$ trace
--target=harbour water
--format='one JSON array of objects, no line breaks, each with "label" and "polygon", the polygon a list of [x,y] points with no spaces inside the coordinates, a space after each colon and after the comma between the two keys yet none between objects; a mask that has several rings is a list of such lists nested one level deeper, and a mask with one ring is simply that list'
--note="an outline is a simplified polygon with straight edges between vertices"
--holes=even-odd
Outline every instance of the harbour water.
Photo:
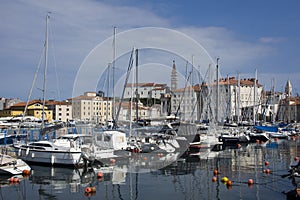
[{"label": "harbour water", "polygon": [[[300,152],[298,148],[300,141],[297,137],[295,140],[273,140],[263,144],[258,144],[254,143],[240,146],[219,146],[212,151],[206,149],[202,149],[198,152],[186,153],[175,161],[159,169],[150,166],[148,162],[153,162],[150,157],[146,158],[139,154],[140,160],[131,160],[128,165],[132,165],[139,161],[140,167],[135,167],[133,171],[129,166],[118,166],[118,163],[113,163],[109,166],[95,170],[91,169],[81,169],[63,168],[31,165],[32,169],[30,176],[20,178],[20,182],[9,184],[6,177],[2,177],[0,192],[1,199],[108,199],[141,199],[145,200],[162,199],[224,199],[228,200],[243,199],[286,199],[286,192],[294,189],[295,187],[288,175],[289,166],[294,163]],[[232,181],[232,186],[229,186],[221,180],[225,177]],[[94,187],[97,191],[89,193],[85,193],[86,187]],[[97,176],[100,171],[104,174],[101,178]],[[249,179],[253,180],[253,184],[248,184]],[[212,180],[214,176],[218,179],[215,181]],[[213,173],[217,168],[218,174]],[[271,173],[267,173],[269,169]]]}]

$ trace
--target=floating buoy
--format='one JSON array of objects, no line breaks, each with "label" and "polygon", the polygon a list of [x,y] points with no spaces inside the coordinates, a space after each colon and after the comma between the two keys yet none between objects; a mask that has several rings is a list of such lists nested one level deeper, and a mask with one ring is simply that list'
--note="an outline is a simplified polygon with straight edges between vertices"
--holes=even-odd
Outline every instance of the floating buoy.
[{"label": "floating buoy", "polygon": [[103,173],[102,172],[98,172],[97,174],[97,178],[102,178],[103,177]]},{"label": "floating buoy", "polygon": [[271,170],[270,172],[270,169],[266,169],[266,173],[269,174],[270,174]]},{"label": "floating buoy", "polygon": [[20,181],[18,177],[14,177],[13,179],[13,183],[19,183],[19,181]]},{"label": "floating buoy", "polygon": [[85,193],[91,193],[92,191],[91,187],[86,187],[85,189]]},{"label": "floating buoy", "polygon": [[226,183],[229,179],[227,177],[223,177],[221,180],[221,181]]},{"label": "floating buoy", "polygon": [[228,180],[226,184],[228,185],[226,186],[232,186],[232,181],[230,180]]},{"label": "floating buoy", "polygon": [[9,182],[12,183],[13,183],[14,179],[14,177],[10,177],[12,178],[9,178]]},{"label": "floating buoy", "polygon": [[212,182],[216,182],[217,181],[217,177],[215,175],[212,179]]},{"label": "floating buoy", "polygon": [[253,185],[254,182],[253,179],[249,179],[248,181],[248,185]]},{"label": "floating buoy", "polygon": [[269,164],[269,162],[267,161],[265,161],[265,166],[268,166]]},{"label": "floating buoy", "polygon": [[213,173],[215,176],[218,175],[218,170],[216,168]]},{"label": "floating buoy", "polygon": [[30,175],[30,170],[26,170],[26,169],[22,171],[23,176],[27,176]]},{"label": "floating buoy", "polygon": [[147,157],[144,157],[143,160],[146,161],[147,161]]}]

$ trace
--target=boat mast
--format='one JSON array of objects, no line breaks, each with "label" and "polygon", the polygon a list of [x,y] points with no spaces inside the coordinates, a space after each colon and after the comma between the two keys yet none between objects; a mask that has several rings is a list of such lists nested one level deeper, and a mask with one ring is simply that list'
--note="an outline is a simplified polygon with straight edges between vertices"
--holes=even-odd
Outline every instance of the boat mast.
[{"label": "boat mast", "polygon": [[272,103],[271,101],[272,109],[272,114],[273,112],[272,120],[272,124],[275,124],[275,80],[273,77],[272,82],[272,93],[271,91],[272,99],[271,97]]},{"label": "boat mast", "polygon": [[45,45],[45,61],[44,74],[43,91],[43,99],[42,116],[42,123],[41,128],[44,128],[45,113],[45,109],[46,93],[46,88],[47,76],[48,54],[48,24],[50,16],[50,12],[48,12],[46,18],[46,29],[45,42],[44,47]]},{"label": "boat mast", "polygon": [[136,54],[136,122],[138,122],[138,116],[139,118],[138,111],[138,104],[139,100],[138,87],[138,50],[137,48],[135,52]]},{"label": "boat mast", "polygon": [[238,72],[238,94],[237,99],[238,97],[237,108],[237,121],[239,125],[240,122],[240,88],[241,90],[240,85],[240,75]]},{"label": "boat mast", "polygon": [[116,29],[118,28],[114,27],[114,36],[113,43],[114,47],[113,54],[113,98],[112,113],[112,119],[115,120],[115,68],[116,52]]},{"label": "boat mast", "polygon": [[216,121],[218,124],[219,120],[219,68],[218,63],[220,58],[217,58],[216,71],[216,82],[217,86],[216,91]]},{"label": "boat mast", "polygon": [[256,98],[257,92],[257,83],[256,85],[257,77],[257,68],[255,71],[254,87],[254,98],[253,103],[254,101],[253,106],[253,114],[254,126],[256,123],[256,100],[257,96]]},{"label": "boat mast", "polygon": [[109,96],[110,81],[110,65],[112,64],[108,63],[108,73],[107,71],[108,75],[106,76],[108,76],[107,80],[108,79],[107,83],[108,81],[107,86],[107,93],[106,97],[107,95],[106,106],[106,125],[108,129],[108,110],[109,112],[108,107],[109,109],[108,105],[109,101],[109,97],[108,94]]}]

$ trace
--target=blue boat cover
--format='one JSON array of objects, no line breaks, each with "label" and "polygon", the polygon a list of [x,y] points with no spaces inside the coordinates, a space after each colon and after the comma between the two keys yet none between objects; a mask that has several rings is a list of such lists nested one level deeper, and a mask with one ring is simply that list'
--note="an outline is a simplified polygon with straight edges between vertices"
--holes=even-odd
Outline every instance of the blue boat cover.
[{"label": "blue boat cover", "polygon": [[278,132],[278,127],[276,126],[254,126],[255,129],[263,131],[272,132]]}]

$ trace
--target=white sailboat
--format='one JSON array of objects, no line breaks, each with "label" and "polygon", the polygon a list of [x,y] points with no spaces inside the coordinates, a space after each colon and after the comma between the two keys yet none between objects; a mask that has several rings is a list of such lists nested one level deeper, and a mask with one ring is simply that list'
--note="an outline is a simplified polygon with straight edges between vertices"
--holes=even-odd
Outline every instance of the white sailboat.
[{"label": "white sailboat", "polygon": [[[17,157],[27,162],[39,163],[39,164],[62,165],[78,165],[82,163],[80,146],[71,146],[70,144],[66,145],[65,143],[61,143],[48,141],[44,140],[46,141],[41,141],[33,142],[25,144],[20,143],[16,143],[12,146],[15,148]],[[48,58],[48,22],[50,17],[49,12],[46,16],[46,35],[44,49],[45,47],[45,61],[44,74],[43,97],[43,108],[42,119],[41,134],[43,134],[45,113],[44,110],[45,101],[46,81],[46,74]]]}]

